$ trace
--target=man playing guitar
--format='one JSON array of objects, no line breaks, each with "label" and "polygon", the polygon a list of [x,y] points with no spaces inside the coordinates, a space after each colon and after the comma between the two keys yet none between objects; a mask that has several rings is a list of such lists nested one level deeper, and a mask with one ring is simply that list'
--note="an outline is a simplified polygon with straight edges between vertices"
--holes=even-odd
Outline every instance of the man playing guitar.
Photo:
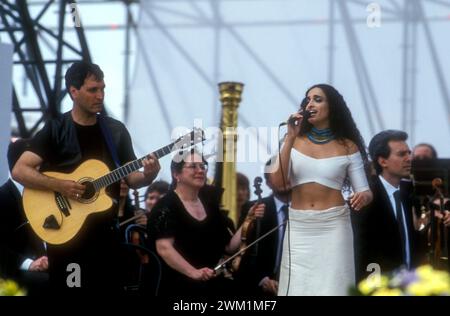
[{"label": "man playing guitar", "polygon": [[[87,188],[81,183],[73,180],[61,179],[44,174],[45,171],[71,172],[86,160],[92,159],[101,160],[111,171],[119,166],[136,159],[129,134],[123,123],[99,114],[103,109],[105,83],[102,70],[97,65],[86,62],[75,62],[67,71],[65,77],[66,88],[73,102],[72,110],[48,121],[32,140],[30,149],[21,156],[14,168],[12,174],[14,179],[23,184],[27,188],[55,192],[55,196],[63,199],[68,207],[84,198]],[[119,238],[116,227],[117,204],[112,202],[112,206],[108,211],[89,215],[76,237],[63,244],[49,244],[48,250],[50,281],[53,289],[59,292],[67,290],[73,293],[82,293],[116,291],[120,288],[120,273]],[[126,176],[126,180],[131,189],[149,185],[157,176],[160,166],[155,156],[150,156],[142,161],[143,172],[135,171]],[[106,187],[106,192],[115,202],[119,200],[120,183],[116,182]],[[64,217],[50,217],[47,226],[63,225]],[[66,216],[66,223],[70,217]]]}]

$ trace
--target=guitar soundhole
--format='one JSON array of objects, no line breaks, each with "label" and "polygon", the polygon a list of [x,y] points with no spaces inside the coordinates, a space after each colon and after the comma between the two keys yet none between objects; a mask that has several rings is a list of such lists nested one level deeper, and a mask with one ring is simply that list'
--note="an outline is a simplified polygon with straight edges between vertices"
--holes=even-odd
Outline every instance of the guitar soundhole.
[{"label": "guitar soundhole", "polygon": [[86,187],[85,191],[82,196],[81,199],[86,200],[91,200],[96,195],[96,191],[92,182],[90,181],[84,181],[80,183],[86,186]]}]

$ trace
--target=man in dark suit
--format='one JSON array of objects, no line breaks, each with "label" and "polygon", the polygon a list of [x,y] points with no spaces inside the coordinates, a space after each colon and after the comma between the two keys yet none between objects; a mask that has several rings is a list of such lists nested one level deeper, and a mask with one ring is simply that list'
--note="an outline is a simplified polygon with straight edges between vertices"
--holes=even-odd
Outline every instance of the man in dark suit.
[{"label": "man in dark suit", "polygon": [[[42,294],[45,287],[48,276],[46,272],[48,268],[48,260],[45,254],[45,248],[44,244],[34,233],[28,223],[22,205],[21,186],[9,178],[0,188],[0,276],[6,278],[10,278],[15,280],[25,287],[28,293],[32,295],[37,293]],[[28,143],[23,138],[9,144],[8,151],[8,161],[10,172],[20,155],[26,150]]]},{"label": "man in dark suit", "polygon": [[[235,277],[238,284],[243,295],[262,295],[266,296],[277,295],[278,287],[278,276],[281,259],[281,255],[285,226],[283,225],[259,242],[256,254],[254,246],[248,249],[243,258],[241,263],[240,268]],[[260,232],[259,236],[261,236],[283,223],[287,219],[288,207],[290,195],[290,189],[279,191],[274,190],[271,180],[270,166],[270,161],[266,163],[266,170],[264,174],[266,185],[272,189],[272,194],[262,199],[262,203],[266,205],[264,216],[261,220],[260,225]],[[242,210],[240,222],[244,221],[249,209],[257,201],[253,201],[244,205]],[[255,222],[249,236],[249,240],[248,244],[255,240],[256,228],[255,230]]]},{"label": "man in dark suit", "polygon": [[403,189],[408,186],[401,185],[402,179],[409,178],[411,167],[411,152],[406,142],[408,136],[404,131],[387,130],[379,133],[373,137],[369,145],[369,151],[376,173],[371,180],[371,188],[374,195],[373,202],[365,209],[360,212],[352,212],[355,236],[355,247],[357,271],[357,280],[366,277],[368,272],[373,272],[374,267],[371,263],[378,264],[382,273],[387,273],[400,267],[411,268],[415,263],[415,254],[414,249],[416,234],[413,222],[412,197],[409,191]]}]

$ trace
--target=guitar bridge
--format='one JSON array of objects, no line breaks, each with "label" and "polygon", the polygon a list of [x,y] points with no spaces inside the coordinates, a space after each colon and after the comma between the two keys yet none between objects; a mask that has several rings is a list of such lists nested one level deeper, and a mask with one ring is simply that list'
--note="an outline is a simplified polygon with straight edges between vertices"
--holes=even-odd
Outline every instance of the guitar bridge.
[{"label": "guitar bridge", "polygon": [[71,215],[69,209],[71,209],[71,206],[67,199],[64,197],[59,193],[55,192],[55,201],[61,213],[63,213],[66,217]]}]

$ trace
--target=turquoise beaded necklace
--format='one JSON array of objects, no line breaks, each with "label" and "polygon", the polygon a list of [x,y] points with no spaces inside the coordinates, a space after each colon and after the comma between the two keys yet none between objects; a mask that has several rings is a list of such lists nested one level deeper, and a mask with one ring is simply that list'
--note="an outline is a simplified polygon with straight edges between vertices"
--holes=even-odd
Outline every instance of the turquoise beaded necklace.
[{"label": "turquoise beaded necklace", "polygon": [[316,144],[325,144],[335,139],[335,135],[333,133],[330,128],[320,129],[318,129],[314,127],[312,127],[312,129],[306,133],[307,136],[310,141]]}]

